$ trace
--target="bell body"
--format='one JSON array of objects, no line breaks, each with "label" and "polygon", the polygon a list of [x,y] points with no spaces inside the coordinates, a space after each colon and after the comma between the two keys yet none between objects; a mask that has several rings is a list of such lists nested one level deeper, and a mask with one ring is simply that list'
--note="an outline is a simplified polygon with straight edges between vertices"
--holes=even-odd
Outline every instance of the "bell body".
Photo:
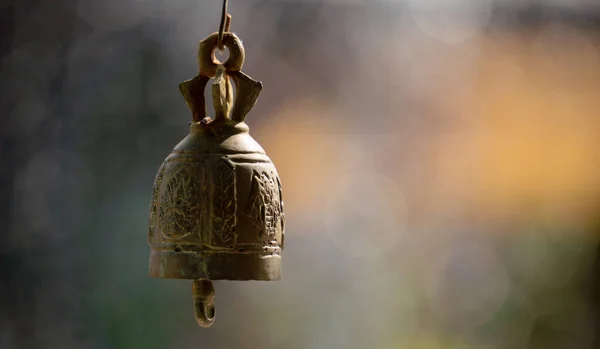
[{"label": "bell body", "polygon": [[151,204],[148,241],[151,247],[149,274],[154,277],[188,279],[227,280],[276,280],[280,279],[281,255],[284,239],[284,218],[281,186],[277,172],[273,164],[262,148],[248,133],[248,127],[244,122],[232,123],[225,120],[215,120],[208,124],[197,122],[191,123],[189,135],[180,142],[162,164],[156,176]]}]

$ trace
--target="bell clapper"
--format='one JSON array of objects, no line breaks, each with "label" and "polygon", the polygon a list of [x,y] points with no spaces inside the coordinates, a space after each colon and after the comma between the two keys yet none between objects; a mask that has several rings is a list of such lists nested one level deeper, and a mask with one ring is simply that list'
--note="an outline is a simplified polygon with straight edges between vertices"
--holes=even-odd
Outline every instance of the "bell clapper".
[{"label": "bell clapper", "polygon": [[208,328],[214,323],[215,317],[215,309],[214,302],[215,290],[212,281],[200,279],[194,281],[192,287],[192,296],[194,304],[194,314],[197,322],[201,327]]}]

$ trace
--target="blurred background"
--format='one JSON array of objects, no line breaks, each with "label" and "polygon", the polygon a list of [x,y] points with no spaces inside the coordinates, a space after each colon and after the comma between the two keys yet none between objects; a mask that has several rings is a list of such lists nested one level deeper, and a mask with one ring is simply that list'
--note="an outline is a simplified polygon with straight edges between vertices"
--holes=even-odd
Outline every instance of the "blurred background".
[{"label": "blurred background", "polygon": [[177,84],[197,74],[197,42],[218,29],[221,1],[174,0],[1,0],[0,5],[0,348],[185,348],[508,349],[599,348],[600,267],[597,263],[600,225],[600,6],[596,0],[320,0],[231,0],[232,28],[244,41],[247,57],[244,71],[264,84],[263,93],[247,120],[253,134],[274,161],[282,178],[287,220],[282,282],[216,282],[217,321],[209,331],[198,327],[192,316],[191,281],[148,278],[147,216],[154,176],[163,159],[187,132],[191,117]]}]

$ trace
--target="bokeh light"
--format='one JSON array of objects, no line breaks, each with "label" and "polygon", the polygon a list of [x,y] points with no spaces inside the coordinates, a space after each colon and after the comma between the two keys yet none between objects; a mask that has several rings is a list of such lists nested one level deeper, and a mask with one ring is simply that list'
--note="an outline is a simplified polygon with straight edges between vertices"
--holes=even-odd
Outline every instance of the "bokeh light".
[{"label": "bokeh light", "polygon": [[438,0],[230,0],[233,30],[243,39],[247,57],[243,71],[264,84],[262,95],[247,119],[252,134],[273,160],[281,177],[286,213],[286,241],[281,282],[216,282],[217,321],[210,330],[199,329],[192,318],[190,281],[148,278],[147,214],[153,180],[160,163],[187,133],[191,116],[177,86],[197,73],[197,42],[218,29],[221,1],[114,0],[30,1],[7,0],[0,4],[0,159],[2,240],[0,244],[0,348],[253,348],[510,349],[597,348],[600,342],[599,221],[600,167],[600,9],[594,1]]}]

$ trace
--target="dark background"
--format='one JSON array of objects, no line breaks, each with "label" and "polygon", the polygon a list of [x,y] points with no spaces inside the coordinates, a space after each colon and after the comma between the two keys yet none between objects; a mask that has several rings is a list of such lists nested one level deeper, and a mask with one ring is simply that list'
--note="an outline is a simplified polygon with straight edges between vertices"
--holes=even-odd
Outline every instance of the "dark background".
[{"label": "dark background", "polygon": [[186,132],[191,116],[176,86],[195,75],[197,43],[219,27],[220,1],[112,0],[2,0],[0,4],[0,348],[409,348],[413,349],[480,348],[598,348],[597,248],[600,141],[600,7],[592,1],[257,1],[230,1],[233,29],[244,41],[248,58],[243,70],[266,86],[248,121],[253,136],[262,144],[280,171],[286,200],[286,246],[282,282],[216,282],[217,321],[209,331],[197,327],[192,317],[190,281],[147,278],[147,210],[156,169]]}]

